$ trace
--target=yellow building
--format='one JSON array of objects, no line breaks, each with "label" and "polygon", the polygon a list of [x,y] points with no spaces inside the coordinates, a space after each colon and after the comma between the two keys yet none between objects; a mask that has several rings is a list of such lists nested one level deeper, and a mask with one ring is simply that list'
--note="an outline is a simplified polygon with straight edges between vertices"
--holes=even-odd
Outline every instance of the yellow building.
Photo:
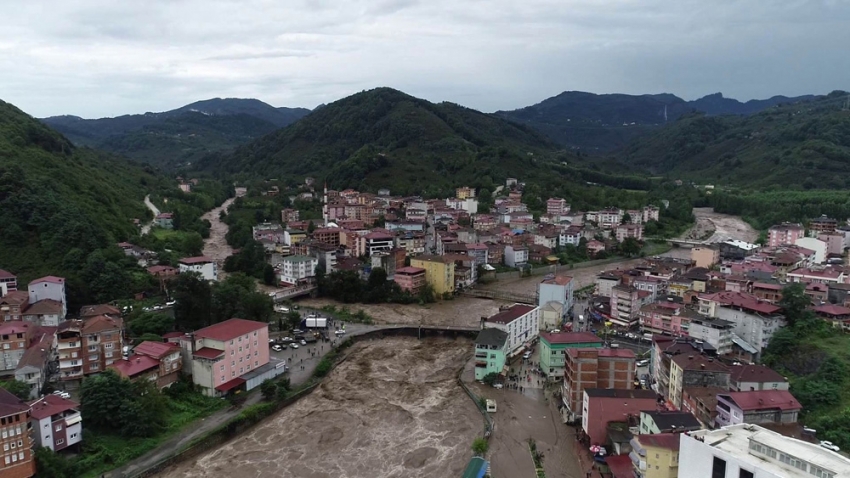
[{"label": "yellow building", "polygon": [[632,451],[629,455],[632,460],[635,476],[643,478],[678,478],[680,435],[673,433],[663,433],[661,434],[635,435],[631,441]]},{"label": "yellow building", "polygon": [[411,258],[411,266],[425,269],[426,282],[431,285],[436,295],[441,295],[447,292],[453,292],[455,280],[454,275],[455,269],[455,265],[453,261],[447,260],[441,256],[433,255],[424,255]]},{"label": "yellow building", "polygon": [[294,229],[287,229],[284,233],[284,240],[287,245],[294,245],[299,243],[303,240],[307,238],[307,232],[305,231]]},{"label": "yellow building", "polygon": [[691,258],[695,263],[695,267],[700,267],[710,269],[720,262],[720,252],[717,247],[709,246],[699,246],[691,248]]},{"label": "yellow building", "polygon": [[456,189],[456,197],[459,199],[466,199],[475,197],[476,192],[474,188],[465,187],[461,187]]}]

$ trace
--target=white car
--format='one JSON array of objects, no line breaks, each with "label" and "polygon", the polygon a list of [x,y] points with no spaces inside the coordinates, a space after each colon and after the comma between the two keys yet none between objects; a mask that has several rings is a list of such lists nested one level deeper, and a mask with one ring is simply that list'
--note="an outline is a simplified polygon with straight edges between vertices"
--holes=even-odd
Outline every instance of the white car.
[{"label": "white car", "polygon": [[302,346],[306,346],[307,344],[306,340],[301,340],[300,343]]},{"label": "white car", "polygon": [[531,356],[531,352],[525,352],[523,355],[523,359],[529,359]]},{"label": "white car", "polygon": [[292,349],[298,349],[299,347],[299,345],[295,343],[294,342],[291,346]]},{"label": "white car", "polygon": [[345,334],[345,330],[337,330],[336,332],[335,330],[335,335],[343,335]]},{"label": "white car", "polygon": [[821,447],[828,449],[835,452],[839,452],[840,448],[829,441],[821,441],[820,444]]},{"label": "white car", "polygon": [[71,397],[71,395],[67,392],[59,390],[57,390],[53,392],[53,396],[54,395],[58,396],[64,399],[70,399]]},{"label": "white car", "polygon": [[273,345],[272,348],[272,350],[276,352],[280,352],[282,351],[282,347],[279,345]]}]

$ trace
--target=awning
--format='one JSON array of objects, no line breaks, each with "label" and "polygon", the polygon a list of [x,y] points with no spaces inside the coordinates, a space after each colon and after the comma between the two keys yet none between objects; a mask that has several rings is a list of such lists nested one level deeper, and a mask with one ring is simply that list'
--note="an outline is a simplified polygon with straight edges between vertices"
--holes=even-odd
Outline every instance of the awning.
[{"label": "awning", "polygon": [[239,386],[246,383],[246,380],[240,377],[237,377],[214,388],[221,392],[226,392]]}]

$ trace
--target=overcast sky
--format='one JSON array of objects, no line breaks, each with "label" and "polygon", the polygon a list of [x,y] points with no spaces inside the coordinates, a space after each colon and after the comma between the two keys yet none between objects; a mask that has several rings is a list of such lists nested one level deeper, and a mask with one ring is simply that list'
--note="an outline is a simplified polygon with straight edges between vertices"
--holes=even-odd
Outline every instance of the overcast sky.
[{"label": "overcast sky", "polygon": [[451,101],[488,112],[530,105],[566,90],[632,94],[670,92],[689,100],[717,91],[739,99],[850,90],[850,1],[760,0],[549,0],[307,0],[218,0],[29,0],[3,6],[0,16],[0,98],[38,117],[62,114],[96,117],[172,109],[194,101],[215,97],[255,97],[276,106],[314,107],[372,87],[389,86],[432,101]]}]

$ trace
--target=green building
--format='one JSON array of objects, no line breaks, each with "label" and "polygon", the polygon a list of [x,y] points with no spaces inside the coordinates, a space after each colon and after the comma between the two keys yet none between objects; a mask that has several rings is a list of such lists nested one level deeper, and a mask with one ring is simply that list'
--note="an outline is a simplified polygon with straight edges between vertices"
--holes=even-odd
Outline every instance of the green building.
[{"label": "green building", "polygon": [[566,350],[572,348],[600,348],[604,345],[602,339],[592,333],[586,332],[564,332],[556,334],[546,333],[540,333],[540,354],[539,358],[540,366],[546,376],[551,380],[561,379],[564,375],[565,365]]},{"label": "green building", "polygon": [[481,380],[490,373],[502,373],[506,363],[507,343],[508,336],[507,332],[494,328],[484,328],[478,335],[475,341],[475,380]]}]

